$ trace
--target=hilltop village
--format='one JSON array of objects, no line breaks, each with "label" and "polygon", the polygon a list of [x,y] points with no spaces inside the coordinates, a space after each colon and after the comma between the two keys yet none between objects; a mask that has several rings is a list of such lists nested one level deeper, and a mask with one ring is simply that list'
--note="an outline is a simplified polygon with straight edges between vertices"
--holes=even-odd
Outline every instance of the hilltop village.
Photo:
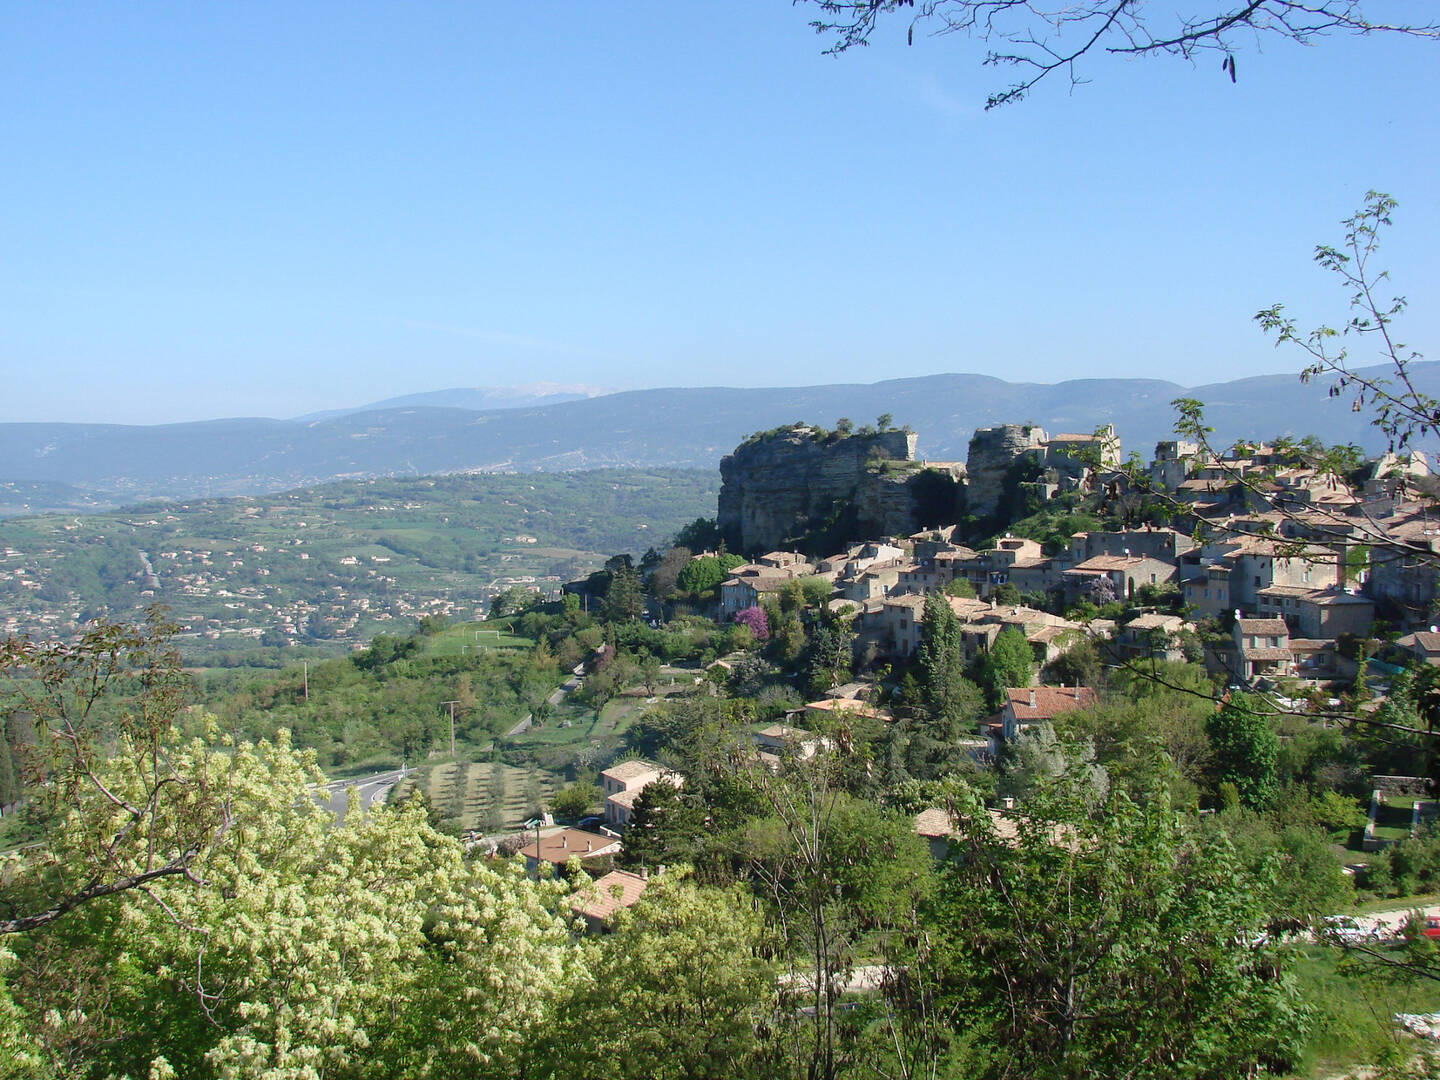
[{"label": "hilltop village", "polygon": [[967,659],[977,659],[1008,626],[1025,635],[1039,672],[1079,641],[1098,642],[1115,662],[1146,656],[1203,662],[1210,672],[1245,685],[1286,679],[1328,691],[1348,688],[1384,637],[1389,649],[1440,662],[1440,635],[1428,629],[1438,588],[1434,546],[1440,530],[1430,498],[1430,466],[1422,453],[1364,461],[1349,455],[1343,474],[1312,445],[1242,445],[1214,455],[1185,440],[1160,442],[1148,463],[1122,460],[1120,436],[1112,426],[1091,434],[1048,434],[1037,426],[1012,424],[975,431],[966,462],[921,462],[914,458],[915,434],[903,430],[830,432],[800,424],[752,437],[723,461],[717,528],[729,549],[750,554],[718,587],[718,615],[723,621],[779,597],[792,581],[807,580],[830,586],[829,608],[854,620],[857,662],[912,660],[927,596],[941,592],[961,625]]}]

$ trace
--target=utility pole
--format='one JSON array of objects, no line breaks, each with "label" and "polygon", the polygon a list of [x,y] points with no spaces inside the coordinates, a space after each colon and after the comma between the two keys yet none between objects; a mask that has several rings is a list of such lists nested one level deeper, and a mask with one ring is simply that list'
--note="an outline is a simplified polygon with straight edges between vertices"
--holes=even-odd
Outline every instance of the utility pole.
[{"label": "utility pole", "polygon": [[459,699],[441,702],[441,705],[449,705],[450,721],[450,753],[453,759],[455,752],[455,705],[459,703]]}]

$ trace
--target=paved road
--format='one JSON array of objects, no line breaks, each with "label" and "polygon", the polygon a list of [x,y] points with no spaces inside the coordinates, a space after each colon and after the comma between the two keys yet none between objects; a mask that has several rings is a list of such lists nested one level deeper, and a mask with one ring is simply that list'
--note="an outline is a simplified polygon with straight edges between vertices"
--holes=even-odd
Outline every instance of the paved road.
[{"label": "paved road", "polygon": [[[845,982],[838,990],[842,993],[872,992],[879,989],[887,969],[884,965],[863,965],[851,969]],[[805,993],[813,993],[815,984],[813,971],[805,971],[792,974],[786,973],[779,975],[778,982],[784,986],[797,986]]]},{"label": "paved road", "polygon": [[347,807],[347,790],[353,786],[359,792],[361,809],[366,811],[376,802],[383,802],[390,791],[410,770],[394,770],[331,782],[322,789],[325,793],[323,800],[336,816],[337,822],[342,821]]},{"label": "paved road", "polygon": [[1433,902],[1354,915],[1357,926],[1373,928],[1383,937],[1389,938],[1398,936],[1412,912],[1420,910],[1427,914],[1440,913],[1440,909]]},{"label": "paved road", "polygon": [[[567,695],[580,687],[582,681],[579,676],[573,676],[568,679],[546,699],[548,705],[553,707],[559,706]],[[531,727],[533,722],[533,714],[527,714],[527,716],[505,733],[505,738],[511,738],[523,733]]]},{"label": "paved road", "polygon": [[567,695],[580,687],[582,680],[576,675],[568,679],[547,698],[547,703],[553,706],[559,705]]}]

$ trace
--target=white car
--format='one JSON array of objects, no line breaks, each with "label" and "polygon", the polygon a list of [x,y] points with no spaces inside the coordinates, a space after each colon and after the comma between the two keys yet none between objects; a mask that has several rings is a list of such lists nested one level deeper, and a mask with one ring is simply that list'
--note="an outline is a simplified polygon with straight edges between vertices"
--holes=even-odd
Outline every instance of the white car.
[{"label": "white car", "polygon": [[1379,941],[1382,937],[1379,928],[1373,925],[1364,925],[1351,915],[1331,915],[1323,918],[1320,938],[1344,945],[1368,944]]}]

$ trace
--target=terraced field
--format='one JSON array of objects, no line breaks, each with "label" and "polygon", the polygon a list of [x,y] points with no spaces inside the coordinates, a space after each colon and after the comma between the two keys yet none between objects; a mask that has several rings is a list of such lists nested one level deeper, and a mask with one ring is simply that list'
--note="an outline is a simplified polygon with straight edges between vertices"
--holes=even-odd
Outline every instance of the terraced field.
[{"label": "terraced field", "polygon": [[436,765],[422,776],[408,778],[393,797],[402,797],[418,784],[423,784],[432,806],[442,818],[457,819],[459,829],[493,833],[513,831],[534,815],[538,804],[548,804],[562,782],[552,774],[537,768],[521,768],[500,763],[478,762],[457,762]]}]

